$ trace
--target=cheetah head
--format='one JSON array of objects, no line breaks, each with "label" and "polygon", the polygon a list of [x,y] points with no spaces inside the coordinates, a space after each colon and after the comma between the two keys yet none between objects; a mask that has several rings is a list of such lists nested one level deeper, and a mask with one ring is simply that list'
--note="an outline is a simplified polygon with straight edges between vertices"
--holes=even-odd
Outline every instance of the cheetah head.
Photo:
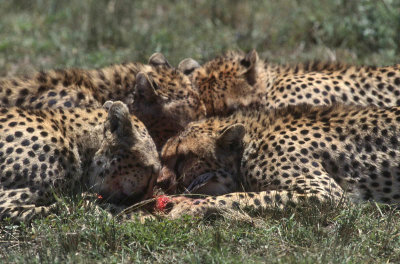
[{"label": "cheetah head", "polygon": [[[243,138],[245,134],[245,129],[242,124],[226,125],[216,122],[201,121],[191,123],[181,134],[167,141],[162,150],[162,157],[163,167],[156,184],[168,193],[173,193],[188,190],[193,193],[211,194],[215,195],[233,191],[237,188],[237,179],[240,168],[240,162],[243,150]],[[200,186],[195,192],[190,191]]]},{"label": "cheetah head", "polygon": [[127,204],[131,204],[137,201],[147,198],[152,195],[152,189],[160,169],[160,164],[157,151],[155,145],[143,124],[135,116],[131,116],[126,105],[119,101],[115,102],[107,101],[103,106],[108,112],[108,116],[104,126],[104,139],[99,150],[96,153],[89,170],[89,183],[93,191],[102,195],[106,201]]},{"label": "cheetah head", "polygon": [[206,63],[201,68],[197,62],[190,58],[184,60],[180,62],[178,69],[188,75],[192,82],[193,87],[198,90],[205,105],[208,117],[218,114],[228,114],[237,107],[250,104],[255,98],[256,89],[254,87],[257,80],[257,65],[260,61],[256,51],[253,50],[247,54],[235,52],[227,52],[224,56],[218,57]]},{"label": "cheetah head", "polygon": [[154,139],[157,146],[160,149],[167,139],[175,135],[181,130],[190,122],[194,120],[199,120],[205,116],[205,107],[201,100],[197,91],[192,88],[189,78],[180,71],[171,67],[167,61],[163,62],[163,57],[153,55],[150,59],[149,63],[153,66],[150,70],[139,72],[136,77],[136,83],[133,107],[133,111],[144,123],[149,130],[151,135]]}]

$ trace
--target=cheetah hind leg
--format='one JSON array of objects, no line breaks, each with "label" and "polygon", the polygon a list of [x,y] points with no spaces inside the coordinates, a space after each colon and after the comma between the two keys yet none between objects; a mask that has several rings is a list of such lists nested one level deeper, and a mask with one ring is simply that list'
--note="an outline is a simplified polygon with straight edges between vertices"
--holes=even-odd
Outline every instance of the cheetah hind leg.
[{"label": "cheetah hind leg", "polygon": [[189,215],[203,218],[213,214],[222,214],[236,211],[245,212],[251,212],[260,214],[269,209],[278,208],[282,209],[290,205],[295,205],[304,202],[315,202],[319,203],[326,202],[338,202],[342,200],[343,196],[339,197],[334,195],[327,191],[302,193],[284,190],[278,191],[273,190],[273,191],[249,192],[239,192],[216,196],[210,196],[204,199],[195,199],[181,196],[171,198],[171,202],[173,203],[173,208],[166,217],[173,219],[179,218],[184,215]]},{"label": "cheetah hind leg", "polygon": [[[44,217],[56,212],[58,207],[56,200],[58,200],[50,196],[40,197],[37,192],[33,192],[28,188],[22,188],[18,189],[14,189],[6,190],[0,189],[0,221],[8,219],[11,223],[28,222],[37,217]],[[106,212],[108,218],[110,219],[123,210],[127,207],[108,203],[107,202],[99,204],[95,200],[99,197],[95,194],[89,193],[82,193],[83,203],[79,205],[87,208],[94,207],[94,211],[99,214]],[[38,205],[38,201],[42,200],[47,199],[50,201],[54,199],[54,203],[47,205]]]},{"label": "cheetah hind leg", "polygon": [[46,216],[53,212],[56,207],[56,204],[44,205],[38,205],[34,204],[40,199],[37,193],[33,193],[27,188],[16,189],[4,190],[0,189],[0,221],[7,219],[14,223],[21,222],[27,222],[31,221],[34,217],[41,216]]}]

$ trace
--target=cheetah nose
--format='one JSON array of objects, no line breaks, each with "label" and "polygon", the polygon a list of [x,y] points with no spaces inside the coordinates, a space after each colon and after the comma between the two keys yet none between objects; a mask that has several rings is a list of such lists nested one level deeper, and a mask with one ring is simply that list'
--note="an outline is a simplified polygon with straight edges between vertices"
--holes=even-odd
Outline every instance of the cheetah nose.
[{"label": "cheetah nose", "polygon": [[174,194],[176,190],[176,175],[168,168],[164,166],[161,170],[159,176],[158,175],[156,186],[161,189],[168,194]]}]

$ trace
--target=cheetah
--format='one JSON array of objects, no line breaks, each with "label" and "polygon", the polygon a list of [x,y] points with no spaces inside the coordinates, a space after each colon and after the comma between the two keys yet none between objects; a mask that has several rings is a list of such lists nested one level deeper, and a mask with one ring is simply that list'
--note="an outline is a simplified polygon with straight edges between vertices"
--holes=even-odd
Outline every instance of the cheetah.
[{"label": "cheetah", "polygon": [[162,151],[161,159],[163,166],[159,181],[164,182],[167,193],[184,192],[213,195],[203,199],[194,199],[180,196],[171,199],[175,204],[169,216],[173,218],[186,214],[202,216],[219,209],[262,210],[272,206],[283,207],[309,198],[321,202],[346,200],[355,201],[373,200],[385,203],[398,205],[400,201],[400,107],[384,107],[335,104],[327,106],[315,106],[303,104],[268,110],[263,107],[239,110],[227,117],[214,117],[190,123],[186,129],[177,136],[168,140]]},{"label": "cheetah", "polygon": [[133,96],[136,80],[136,76],[139,71],[150,71],[152,62],[150,57],[149,65],[145,65],[140,63],[129,63],[113,65],[100,69],[62,69],[45,71],[41,71],[31,75],[20,77],[5,77],[0,80],[0,105],[5,107],[14,106],[25,107],[37,109],[63,107],[61,108],[83,107],[94,107],[100,108],[108,100],[120,100],[128,104],[133,102]]},{"label": "cheetah", "polygon": [[205,107],[199,99],[198,93],[191,88],[191,83],[187,76],[173,68],[161,53],[156,53],[151,56],[147,65],[139,63],[125,63],[94,70],[73,69],[55,70],[44,72],[39,72],[29,77],[0,78],[0,105],[5,107],[14,106],[37,109],[50,108],[94,107],[99,108],[108,100],[119,100],[128,105],[131,113],[139,117],[146,126],[159,149],[169,137],[174,135],[190,121],[205,116]]},{"label": "cheetah", "polygon": [[169,138],[176,135],[179,131],[183,130],[190,121],[202,119],[206,116],[206,109],[203,102],[200,99],[199,93],[194,89],[188,77],[180,71],[173,68],[163,66],[159,66],[149,73],[139,72],[137,76],[134,100],[131,111],[145,124],[154,140],[159,151]]},{"label": "cheetah", "polygon": [[34,109],[24,109],[16,107],[0,108],[0,219],[8,218],[15,222],[28,221],[34,217],[51,213],[55,204],[55,193],[62,191],[69,193],[75,193],[81,190],[93,192],[103,196],[104,201],[120,205],[129,204],[149,197],[161,166],[159,160],[155,145],[142,122],[129,113],[127,106],[119,101],[114,102],[106,101],[104,108]]},{"label": "cheetah", "polygon": [[386,67],[362,66],[351,66],[338,63],[324,63],[318,62],[293,65],[277,65],[260,60],[256,51],[252,50],[247,55],[240,52],[229,52],[206,63],[202,66],[192,59],[185,59],[179,64],[178,68],[191,78],[193,87],[198,90],[201,98],[205,105],[207,116],[228,114],[239,107],[254,103],[263,105],[269,109],[304,103],[316,105],[327,105],[337,102],[348,104],[387,106],[400,106],[400,64]]}]

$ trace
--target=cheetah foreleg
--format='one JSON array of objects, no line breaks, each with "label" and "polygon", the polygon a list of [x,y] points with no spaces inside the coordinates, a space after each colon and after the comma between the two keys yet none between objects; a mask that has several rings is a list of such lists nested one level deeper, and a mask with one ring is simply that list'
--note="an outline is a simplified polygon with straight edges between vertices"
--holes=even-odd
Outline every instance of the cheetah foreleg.
[{"label": "cheetah foreleg", "polygon": [[227,211],[239,211],[261,213],[267,209],[278,208],[283,208],[289,205],[295,205],[301,202],[311,201],[318,202],[339,201],[338,197],[332,196],[329,192],[323,193],[320,192],[316,193],[300,193],[292,191],[281,190],[281,191],[244,192],[240,192],[216,196],[211,196],[204,199],[194,199],[181,196],[172,198],[173,208],[167,216],[168,217],[173,219],[181,217],[183,215],[189,215],[201,217],[205,217],[211,214],[220,213]]}]

